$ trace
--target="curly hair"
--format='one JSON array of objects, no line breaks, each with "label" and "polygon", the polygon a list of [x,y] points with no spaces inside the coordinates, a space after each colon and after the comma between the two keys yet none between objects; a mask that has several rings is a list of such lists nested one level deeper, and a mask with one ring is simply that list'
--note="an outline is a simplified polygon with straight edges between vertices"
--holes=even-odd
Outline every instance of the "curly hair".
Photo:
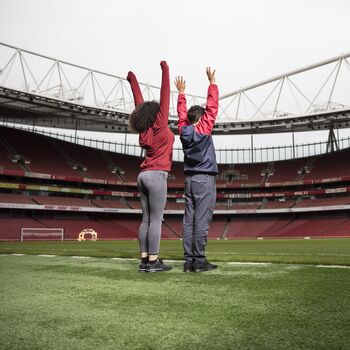
[{"label": "curly hair", "polygon": [[194,106],[193,106],[188,110],[187,117],[190,123],[193,124],[197,123],[204,114],[205,113],[205,109],[203,107],[196,105]]},{"label": "curly hair", "polygon": [[137,106],[129,116],[129,126],[132,131],[140,133],[146,130],[154,124],[157,114],[160,110],[160,106],[158,102],[154,101],[147,101]]}]

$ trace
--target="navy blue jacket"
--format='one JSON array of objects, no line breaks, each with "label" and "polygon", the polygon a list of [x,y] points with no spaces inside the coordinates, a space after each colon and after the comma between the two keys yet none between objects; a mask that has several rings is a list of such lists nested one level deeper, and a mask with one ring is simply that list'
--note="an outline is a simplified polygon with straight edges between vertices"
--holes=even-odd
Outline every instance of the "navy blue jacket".
[{"label": "navy blue jacket", "polygon": [[204,114],[196,125],[190,124],[187,118],[187,114],[186,99],[184,94],[179,94],[178,99],[177,109],[179,117],[178,127],[179,131],[180,139],[182,143],[184,155],[184,172],[186,175],[201,174],[207,174],[214,175],[218,174],[218,167],[216,161],[215,149],[212,137],[211,135],[218,112],[218,87],[214,84],[210,84],[208,90],[207,102]]}]

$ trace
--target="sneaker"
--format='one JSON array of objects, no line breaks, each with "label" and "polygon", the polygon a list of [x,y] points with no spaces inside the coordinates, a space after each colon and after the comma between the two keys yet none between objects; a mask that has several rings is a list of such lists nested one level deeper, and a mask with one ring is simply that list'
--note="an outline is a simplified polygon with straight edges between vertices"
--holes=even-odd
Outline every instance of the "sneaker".
[{"label": "sneaker", "polygon": [[184,266],[183,271],[187,273],[187,272],[191,272],[195,271],[193,269],[193,264],[189,262],[186,261],[184,264]]},{"label": "sneaker", "polygon": [[148,267],[147,272],[158,272],[167,271],[172,269],[172,267],[165,264],[163,262],[161,259],[157,259],[157,261],[153,264],[148,264]]},{"label": "sneaker", "polygon": [[149,264],[145,262],[140,261],[139,266],[139,272],[148,272],[148,270]]},{"label": "sneaker", "polygon": [[193,271],[196,272],[200,272],[209,271],[217,268],[218,266],[209,262],[210,261],[206,260],[202,263],[194,262],[193,267]]}]

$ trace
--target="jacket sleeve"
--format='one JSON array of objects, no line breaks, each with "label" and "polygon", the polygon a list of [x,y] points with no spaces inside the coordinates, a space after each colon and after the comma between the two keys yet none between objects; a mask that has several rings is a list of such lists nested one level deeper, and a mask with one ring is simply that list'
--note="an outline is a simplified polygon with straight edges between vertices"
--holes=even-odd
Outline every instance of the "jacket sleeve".
[{"label": "jacket sleeve", "polygon": [[156,126],[160,128],[164,128],[168,126],[168,122],[170,105],[170,84],[169,71],[169,67],[165,61],[161,61],[160,66],[161,64],[162,74],[162,80],[160,94],[160,111],[157,116],[155,123]]},{"label": "jacket sleeve", "polygon": [[177,113],[179,118],[178,121],[178,129],[180,136],[182,132],[182,127],[185,126],[189,125],[189,120],[188,122],[187,114],[186,99],[185,94],[180,94],[178,95],[177,108]]},{"label": "jacket sleeve", "polygon": [[127,80],[129,81],[133,95],[135,107],[143,103],[144,102],[140,87],[136,77],[133,72],[129,72],[127,76]]},{"label": "jacket sleeve", "polygon": [[211,134],[213,129],[214,125],[218,112],[218,100],[219,96],[217,84],[210,84],[208,88],[207,102],[204,115],[201,118],[199,122],[195,127],[196,131],[202,134],[209,135]]}]

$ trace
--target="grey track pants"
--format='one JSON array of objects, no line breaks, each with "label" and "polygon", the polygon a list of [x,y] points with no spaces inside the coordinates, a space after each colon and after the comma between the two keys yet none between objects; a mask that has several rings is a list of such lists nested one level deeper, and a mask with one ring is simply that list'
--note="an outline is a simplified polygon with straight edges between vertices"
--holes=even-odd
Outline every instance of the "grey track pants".
[{"label": "grey track pants", "polygon": [[187,262],[191,263],[195,261],[202,263],[206,259],[205,252],[207,241],[209,226],[211,222],[216,201],[216,183],[215,176],[204,174],[196,174],[198,175],[187,176],[185,182],[185,203],[186,201],[185,213],[183,219],[183,237],[184,257]]},{"label": "grey track pants", "polygon": [[139,230],[139,243],[141,252],[147,252],[152,255],[157,255],[159,251],[163,213],[166,201],[167,193],[167,179],[168,173],[164,171],[151,170],[141,172],[138,176],[137,183],[138,189],[140,193],[142,212],[143,213],[142,220]]}]

